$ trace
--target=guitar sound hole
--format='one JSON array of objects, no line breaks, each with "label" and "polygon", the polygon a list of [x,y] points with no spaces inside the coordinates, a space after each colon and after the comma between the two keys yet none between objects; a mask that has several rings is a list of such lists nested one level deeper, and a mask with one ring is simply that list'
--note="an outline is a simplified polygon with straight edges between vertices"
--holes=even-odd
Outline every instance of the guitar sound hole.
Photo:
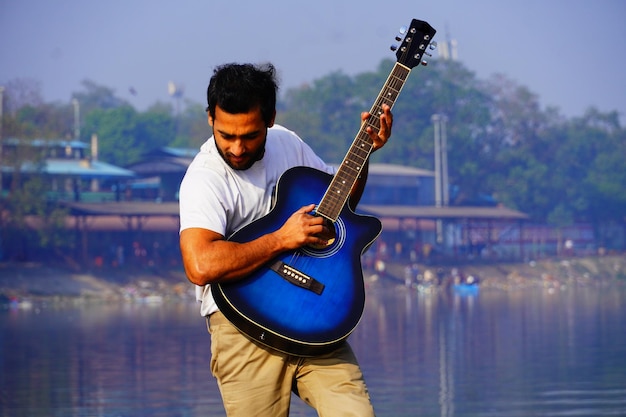
[{"label": "guitar sound hole", "polygon": [[333,245],[336,239],[336,231],[334,223],[328,219],[324,219],[324,228],[323,232],[317,235],[319,237],[326,240],[326,245],[322,244],[308,245],[315,249],[321,250]]}]

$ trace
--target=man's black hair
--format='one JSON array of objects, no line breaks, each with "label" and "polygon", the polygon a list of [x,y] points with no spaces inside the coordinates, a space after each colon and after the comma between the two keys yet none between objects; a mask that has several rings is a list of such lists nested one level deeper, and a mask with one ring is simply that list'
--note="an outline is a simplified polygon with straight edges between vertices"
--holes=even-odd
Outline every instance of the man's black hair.
[{"label": "man's black hair", "polygon": [[207,90],[207,111],[214,120],[216,105],[226,112],[233,114],[246,113],[260,105],[261,115],[267,126],[271,123],[275,114],[278,85],[276,78],[276,71],[274,66],[270,63],[260,65],[231,63],[220,66],[215,69]]}]

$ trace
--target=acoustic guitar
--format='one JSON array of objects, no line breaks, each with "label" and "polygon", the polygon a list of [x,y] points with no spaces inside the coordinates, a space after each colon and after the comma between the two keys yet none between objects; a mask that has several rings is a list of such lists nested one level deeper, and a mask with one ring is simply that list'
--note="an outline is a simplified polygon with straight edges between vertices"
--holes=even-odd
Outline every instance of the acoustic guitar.
[{"label": "acoustic guitar", "polygon": [[371,117],[364,122],[335,174],[331,175],[309,167],[294,167],[284,172],[277,183],[275,205],[267,215],[245,226],[234,233],[227,239],[237,242],[247,242],[277,229],[300,207],[319,201],[313,214],[324,218],[332,234],[327,245],[320,247],[308,246],[282,254],[246,278],[237,281],[212,285],[212,292],[219,309],[238,329],[251,338],[270,347],[293,355],[310,356],[330,351],[350,335],[360,321],[364,309],[365,293],[361,264],[361,255],[374,241],[382,230],[381,222],[375,217],[357,214],[348,207],[349,194],[371,153],[373,144],[367,132],[367,126],[379,130],[383,104],[393,106],[412,69],[420,64],[424,64],[423,55],[434,46],[431,41],[436,31],[426,22],[413,19],[403,38],[399,36],[395,39],[401,43],[395,48],[397,60],[370,111]]}]

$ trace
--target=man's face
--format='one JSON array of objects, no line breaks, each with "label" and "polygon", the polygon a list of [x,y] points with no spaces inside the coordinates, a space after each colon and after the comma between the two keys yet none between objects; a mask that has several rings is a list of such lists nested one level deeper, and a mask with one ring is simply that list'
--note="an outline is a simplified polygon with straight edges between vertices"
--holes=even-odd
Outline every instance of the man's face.
[{"label": "man's face", "polygon": [[251,167],[255,162],[263,157],[267,133],[267,128],[273,126],[273,120],[269,127],[266,125],[261,116],[260,108],[256,108],[247,113],[232,114],[224,111],[217,105],[215,112],[215,119],[209,115],[208,120],[209,124],[212,128],[218,151],[226,163],[232,168],[236,170],[245,170]]}]

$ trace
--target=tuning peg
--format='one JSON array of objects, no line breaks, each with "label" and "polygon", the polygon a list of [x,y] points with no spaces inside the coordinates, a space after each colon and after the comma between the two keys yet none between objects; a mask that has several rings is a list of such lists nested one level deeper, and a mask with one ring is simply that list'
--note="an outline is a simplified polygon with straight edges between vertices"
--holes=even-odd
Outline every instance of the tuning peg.
[{"label": "tuning peg", "polygon": [[399,33],[403,35],[404,34],[407,32],[407,28],[406,26],[402,26],[401,28],[400,26]]},{"label": "tuning peg", "polygon": [[399,42],[402,40],[402,36],[401,38],[399,35],[395,37],[395,40]]},{"label": "tuning peg", "polygon": [[424,60],[419,63],[423,66],[427,66],[428,64],[428,62]]},{"label": "tuning peg", "polygon": [[430,43],[429,48],[432,50],[436,49],[437,45],[437,43],[438,42],[434,41]]},{"label": "tuning peg", "polygon": [[396,45],[391,45],[390,48],[391,51],[395,52],[397,50],[398,46]]}]

